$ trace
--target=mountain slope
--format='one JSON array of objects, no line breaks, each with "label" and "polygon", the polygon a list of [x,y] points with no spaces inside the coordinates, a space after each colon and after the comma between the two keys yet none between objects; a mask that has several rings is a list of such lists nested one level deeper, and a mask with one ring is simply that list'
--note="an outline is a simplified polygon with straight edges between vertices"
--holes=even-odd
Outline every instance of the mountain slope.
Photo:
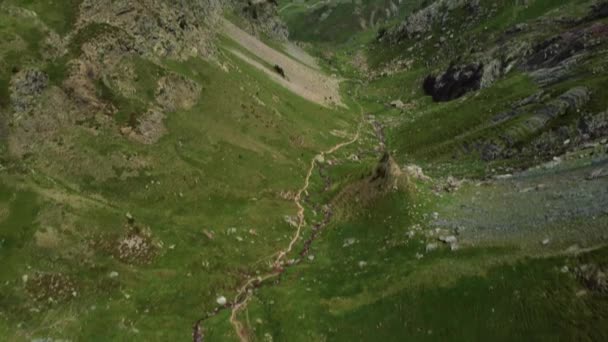
[{"label": "mountain slope", "polygon": [[568,340],[601,341],[608,338],[606,305],[608,169],[606,77],[607,1],[524,1],[447,0],[425,1],[164,1],[38,1],[6,0],[0,4],[0,260],[0,335],[9,340],[273,341],[374,340]]},{"label": "mountain slope", "polygon": [[74,16],[73,24],[60,31],[52,24],[46,3],[2,3],[2,43],[2,143],[0,215],[0,236],[3,267],[0,294],[0,333],[9,340],[54,339],[189,340],[194,322],[217,307],[218,296],[232,296],[245,277],[267,267],[258,262],[290,242],[292,229],[284,217],[297,213],[291,195],[300,187],[310,160],[319,152],[342,141],[360,116],[344,109],[322,107],[289,91],[229,52],[237,45],[212,26],[221,8],[215,2],[89,2],[85,1],[61,15]]},{"label": "mountain slope", "polygon": [[[250,337],[256,340],[506,340],[602,340],[606,338],[605,283],[608,215],[605,209],[607,151],[605,79],[606,20],[603,1],[447,1],[430,1],[383,28],[363,27],[348,30],[358,18],[351,4],[285,2],[282,12],[295,40],[321,56],[322,66],[362,81],[344,86],[345,92],[357,98],[373,121],[377,150],[387,149],[410,180],[408,190],[396,188],[368,201],[368,192],[347,190],[366,180],[373,166],[355,163],[362,150],[345,164],[328,168],[317,177],[317,193],[311,196],[330,202],[332,220],[309,232],[313,243],[296,258],[297,268],[289,269],[275,286],[261,286],[242,317],[248,321]],[[334,20],[343,37],[329,30],[307,31],[301,23],[320,21],[319,13],[330,13],[324,20]],[[220,329],[210,336],[221,338]]]}]

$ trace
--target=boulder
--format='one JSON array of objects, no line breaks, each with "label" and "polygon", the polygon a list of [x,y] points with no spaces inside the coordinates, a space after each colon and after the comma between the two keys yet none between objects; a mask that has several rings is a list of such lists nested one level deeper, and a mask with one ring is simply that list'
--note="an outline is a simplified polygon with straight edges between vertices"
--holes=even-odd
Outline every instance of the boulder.
[{"label": "boulder", "polygon": [[405,106],[405,104],[400,100],[395,100],[390,102],[391,107],[399,109],[403,109]]},{"label": "boulder", "polygon": [[438,240],[447,244],[453,244],[457,243],[457,239],[456,236],[450,235],[452,236],[443,236],[438,238]]}]

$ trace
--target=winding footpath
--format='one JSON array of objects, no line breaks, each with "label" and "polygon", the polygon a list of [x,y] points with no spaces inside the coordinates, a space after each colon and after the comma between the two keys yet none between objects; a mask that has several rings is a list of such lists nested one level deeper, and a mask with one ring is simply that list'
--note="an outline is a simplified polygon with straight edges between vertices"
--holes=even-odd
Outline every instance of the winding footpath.
[{"label": "winding footpath", "polygon": [[344,147],[355,143],[359,138],[362,125],[360,123],[356,133],[350,140],[338,144],[325,151],[319,153],[312,158],[310,163],[304,183],[294,198],[294,202],[298,209],[297,216],[298,222],[296,231],[287,247],[279,252],[273,264],[273,271],[263,276],[250,279],[240,288],[234,300],[230,320],[241,342],[248,342],[249,338],[243,325],[237,318],[239,312],[245,309],[253,294],[252,288],[258,287],[265,281],[280,275],[284,271],[282,266],[284,259],[293,249],[300,238],[303,229],[305,225],[305,208],[302,203],[302,195],[306,193],[310,185],[310,180],[316,165],[317,160],[326,156],[334,153]]},{"label": "winding footpath", "polygon": [[[328,149],[317,154],[311,159],[309,165],[303,186],[299,189],[293,200],[298,209],[297,214],[297,225],[296,230],[287,247],[273,254],[271,257],[277,256],[272,265],[272,271],[262,276],[254,277],[247,280],[238,290],[232,302],[231,309],[230,322],[241,342],[249,342],[249,336],[245,327],[238,319],[238,314],[246,308],[253,295],[253,289],[260,287],[263,283],[282,274],[286,270],[283,266],[285,257],[291,253],[301,236],[306,223],[306,210],[302,202],[302,198],[307,192],[310,185],[310,181],[316,166],[318,160],[358,141],[363,127],[366,120],[363,107],[357,103],[360,109],[361,119],[355,134],[351,139],[337,144]],[[211,316],[197,321],[194,325],[192,334],[193,338],[193,342],[204,342],[204,334],[202,322]],[[221,309],[216,309],[213,315],[217,314]],[[355,91],[358,95],[359,88]]]}]

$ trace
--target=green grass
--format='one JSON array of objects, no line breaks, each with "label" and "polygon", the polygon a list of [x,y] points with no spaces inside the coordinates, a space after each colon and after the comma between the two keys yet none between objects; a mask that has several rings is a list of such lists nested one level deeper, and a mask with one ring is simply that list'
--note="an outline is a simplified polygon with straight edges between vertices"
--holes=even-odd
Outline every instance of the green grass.
[{"label": "green grass", "polygon": [[[0,44],[1,50],[0,54],[5,66],[0,71],[0,106],[9,106],[9,82],[13,73],[23,69],[32,67],[41,69],[49,74],[51,82],[57,85],[61,83],[66,76],[67,68],[67,56],[46,62],[42,60],[43,58],[42,50],[47,48],[43,46],[46,33],[42,26],[35,20],[25,20],[22,18],[12,17],[5,14],[0,14]],[[32,9],[41,10],[45,5],[29,1],[27,2],[14,2],[18,5],[24,5],[28,8]],[[44,12],[51,16],[56,16],[52,12]],[[42,15],[42,19],[47,18]],[[57,1],[55,5],[60,4]],[[23,41],[23,45],[19,42]]]},{"label": "green grass", "polygon": [[[67,227],[58,233],[64,244],[54,249],[44,250],[30,242],[21,253],[36,256],[45,255],[49,263],[38,260],[30,261],[31,271],[57,272],[71,276],[78,285],[79,295],[65,303],[42,308],[41,314],[25,314],[35,305],[18,285],[22,274],[6,274],[11,281],[0,300],[12,304],[6,308],[25,313],[10,317],[0,315],[0,329],[10,338],[19,339],[28,331],[37,331],[35,335],[83,339],[103,338],[148,340],[189,339],[193,322],[214,308],[218,292],[230,297],[246,273],[266,269],[265,264],[256,261],[271,254],[286,242],[292,230],[283,220],[283,215],[296,213],[293,203],[278,198],[278,191],[298,189],[301,185],[309,159],[319,151],[342,140],[327,134],[332,129],[349,129],[358,119],[358,114],[343,110],[330,110],[300,98],[267,79],[266,75],[233,56],[225,62],[239,72],[226,73],[215,64],[197,59],[181,62],[167,60],[157,64],[142,59],[124,60],[133,65],[137,75],[135,83],[136,93],[133,98],[121,98],[111,82],[98,84],[101,97],[119,107],[119,113],[133,112],[152,102],[158,78],[171,71],[192,79],[202,86],[199,102],[191,109],[168,114],[165,124],[170,132],[155,145],[147,146],[131,142],[109,129],[101,127],[100,135],[91,135],[87,129],[77,126],[63,134],[64,144],[78,147],[61,153],[51,149],[30,159],[37,169],[31,185],[39,191],[60,192],[66,199],[66,203],[54,204],[55,200],[45,201],[41,208],[42,215],[30,214],[31,219],[38,217],[45,227]],[[92,241],[116,242],[125,232],[125,214],[128,210],[140,225],[150,227],[154,240],[163,242],[164,247],[152,264],[132,266],[119,262],[105,249],[91,246]],[[36,163],[44,159],[62,163],[69,157],[78,167],[59,170]],[[145,160],[146,167],[138,168],[127,162],[116,162],[124,157]],[[290,141],[300,136],[306,144],[296,147]],[[215,238],[211,241],[202,233],[206,230],[215,232]],[[17,325],[17,320],[23,321],[23,331],[7,327]],[[60,324],[55,329],[43,324],[43,320]],[[111,280],[107,274],[117,270],[121,276]],[[118,327],[112,334],[106,331],[108,326]],[[76,205],[81,200],[91,204]],[[132,323],[139,333],[129,328]],[[228,233],[234,227],[237,233]]]},{"label": "green grass", "polygon": [[83,44],[105,35],[120,34],[120,29],[105,23],[92,23],[78,30],[74,36],[70,41],[69,48],[71,55],[79,55]]},{"label": "green grass", "polygon": [[390,136],[394,146],[408,154],[427,160],[459,150],[463,143],[486,136],[490,136],[494,134],[491,127],[486,130],[487,125],[492,117],[509,108],[509,104],[528,96],[536,91],[536,86],[523,75],[514,75],[495,85],[463,100],[458,100],[441,104],[434,104],[426,111],[420,113],[414,124],[404,125]]},{"label": "green grass", "polygon": [[[342,341],[383,339],[392,341],[413,340],[438,341],[446,340],[463,341],[493,339],[507,342],[513,339],[550,340],[562,338],[582,340],[600,340],[606,337],[606,330],[593,328],[605,324],[607,318],[604,313],[605,298],[591,294],[579,298],[575,294],[584,287],[572,275],[560,273],[559,269],[565,264],[573,267],[582,261],[560,257],[544,259],[513,259],[518,251],[509,249],[468,249],[454,253],[443,250],[426,253],[420,238],[406,239],[405,232],[417,219],[411,206],[425,196],[420,192],[413,198],[397,194],[379,200],[371,210],[351,221],[332,225],[325,230],[310,252],[315,256],[313,261],[304,258],[301,264],[291,269],[282,277],[279,285],[264,287],[257,292],[247,311],[239,316],[258,340],[264,340],[266,333],[275,339],[303,341],[324,339]],[[213,319],[208,327],[209,338],[221,339],[230,336],[230,327],[225,326],[225,314]],[[605,260],[607,248],[585,255],[581,259]],[[343,246],[345,239],[356,239],[356,243],[348,247]],[[415,258],[416,252],[426,254],[420,261]],[[366,266],[359,266],[360,261],[366,261]]]},{"label": "green grass", "polygon": [[162,67],[140,57],[125,58],[124,63],[127,63],[133,67],[135,75],[134,80],[135,93],[129,97],[124,96],[114,87],[111,80],[100,80],[97,84],[98,92],[100,98],[114,105],[118,111],[114,117],[119,124],[124,125],[129,125],[133,127],[137,126],[137,119],[146,112],[149,104],[154,102],[156,88],[158,80],[167,73]]},{"label": "green grass", "polygon": [[71,30],[77,19],[79,7],[83,0],[7,0],[7,4],[18,6],[28,9],[35,12],[43,22],[60,35],[66,35]]},{"label": "green grass", "polygon": [[0,45],[1,49],[0,53],[4,66],[0,71],[0,101],[6,104],[8,96],[8,83],[13,72],[27,66],[34,65],[41,57],[40,50],[44,35],[39,25],[32,21],[27,21],[12,17],[2,13],[0,15]]},{"label": "green grass", "polygon": [[[571,6],[575,6],[579,8],[587,8],[591,1],[585,0],[579,0],[566,2],[562,0],[540,0],[530,1],[525,7],[515,1],[505,0],[503,1],[486,1],[481,3],[486,6],[496,6],[498,10],[498,14],[489,20],[485,20],[472,31],[478,33],[484,30],[491,32],[499,32],[517,24],[528,22],[542,17],[567,5]],[[565,12],[565,14],[572,14],[572,12]]]},{"label": "green grass", "polygon": [[10,82],[8,78],[0,78],[0,108],[8,107],[10,104],[10,99],[9,82]]},{"label": "green grass", "polygon": [[[366,111],[387,122],[388,146],[400,163],[419,163],[433,175],[482,176],[490,165],[465,154],[452,159],[466,141],[497,136],[503,127],[488,127],[488,119],[538,89],[525,75],[513,73],[490,88],[449,103],[436,104],[422,94],[420,82],[429,71],[418,62],[412,70],[367,82],[344,82],[342,91],[351,109],[327,109],[296,96],[267,78],[265,74],[228,53],[219,53],[218,60],[231,71],[226,73],[216,62],[198,59],[151,61],[142,57],[125,57],[120,63],[134,68],[133,95],[123,96],[116,81],[108,76],[97,84],[99,98],[117,107],[116,126],[100,113],[90,113],[77,124],[59,128],[25,160],[10,160],[16,165],[0,172],[0,256],[5,266],[0,274],[0,335],[9,341],[42,338],[85,340],[189,340],[193,323],[216,307],[215,300],[220,294],[230,298],[247,277],[268,272],[267,257],[287,245],[294,231],[282,218],[297,213],[294,203],[279,197],[279,192],[300,189],[311,157],[345,139],[329,134],[333,129],[353,134],[359,119],[358,101]],[[453,253],[444,248],[428,254],[421,234],[409,240],[406,234],[415,223],[432,230],[424,218],[451,199],[433,196],[429,185],[416,182],[408,192],[392,192],[364,205],[333,203],[346,214],[326,227],[310,250],[315,260],[304,259],[281,277],[278,284],[270,282],[256,293],[246,312],[239,315],[259,341],[268,333],[276,340],[515,340],[606,340],[606,298],[592,293],[579,298],[575,295],[582,287],[575,277],[558,272],[565,263],[571,267],[587,262],[606,263],[607,249],[571,258],[524,259],[518,247],[468,248]],[[285,9],[286,20],[297,29],[296,38],[315,43],[308,50],[335,52],[324,60],[323,68],[357,80],[360,74],[348,63],[361,45],[369,46],[372,66],[405,54],[407,44],[394,48],[371,46],[375,30],[359,30],[350,4],[339,4],[317,35],[311,25],[321,12],[299,4]],[[79,56],[83,44],[104,35],[123,34],[104,24],[87,26],[74,34],[66,57],[42,62],[44,31],[34,23],[0,15],[0,54],[3,65],[40,68],[48,73],[53,84],[60,85],[66,75],[69,59]],[[131,123],[153,104],[158,80],[173,72],[201,85],[200,98],[193,108],[166,114],[167,134],[154,145],[138,144],[120,135],[117,128]],[[367,177],[377,163],[376,140],[366,125],[361,140],[327,158],[337,158],[339,164],[324,171],[333,179],[328,192],[316,168],[305,205],[308,224],[321,221],[318,205],[331,203],[344,188]],[[149,230],[158,255],[148,263],[120,262],[113,247],[127,232],[125,213],[133,214],[138,229]],[[23,275],[32,280],[38,273],[63,275],[73,281],[77,294],[58,303],[35,301]],[[70,31],[77,16],[73,1],[12,1],[39,12],[41,20],[63,36]],[[604,75],[590,73],[593,67],[605,64],[599,56],[583,68],[580,78],[547,89],[552,96],[584,82],[596,92],[586,111],[605,109]],[[530,11],[518,11],[507,1],[498,3],[501,10],[490,26],[497,31],[517,22],[534,19],[560,8],[558,2],[530,2]],[[209,340],[235,340],[228,309],[203,324]],[[8,106],[11,68],[0,70],[0,106]],[[399,98],[416,106],[404,113],[386,107],[387,102]],[[389,4],[385,0],[364,3],[364,16]],[[220,36],[220,51],[240,47]],[[364,156],[361,162],[346,161],[351,152]],[[430,41],[423,54],[437,53]],[[26,43],[22,47],[13,40],[17,35]],[[578,115],[572,114],[564,124],[575,122]],[[289,257],[297,258],[301,242]],[[302,239],[312,236],[308,225]],[[343,245],[352,238],[357,242],[350,246]]]},{"label": "green grass", "polygon": [[[420,1],[399,4],[399,14],[387,20],[385,10],[391,8],[391,1],[375,0],[361,3],[338,1],[308,3],[301,5],[289,5],[289,1],[280,3],[280,13],[288,25],[293,39],[303,41],[339,44],[345,43],[363,32],[370,31],[374,33],[380,27],[373,27],[370,22],[373,15],[376,25],[379,20],[383,20],[385,25],[396,23],[401,16],[412,11]],[[361,25],[361,20],[366,22],[365,27]]]},{"label": "green grass", "polygon": [[[2,253],[8,258],[25,249],[32,239],[36,226],[34,219],[38,211],[38,205],[36,196],[34,193],[26,191],[16,191],[15,189],[0,183],[1,196],[0,199],[5,210],[8,214],[0,223],[0,237]],[[3,276],[10,274],[14,275],[14,273],[3,272]],[[11,267],[16,266],[10,263],[5,266]]]}]

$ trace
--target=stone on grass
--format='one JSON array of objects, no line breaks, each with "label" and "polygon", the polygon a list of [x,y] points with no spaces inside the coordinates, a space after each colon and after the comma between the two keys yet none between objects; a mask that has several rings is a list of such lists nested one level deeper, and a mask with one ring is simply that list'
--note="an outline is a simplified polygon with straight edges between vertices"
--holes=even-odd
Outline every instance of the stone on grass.
[{"label": "stone on grass", "polygon": [[455,236],[451,235],[452,236],[443,236],[438,238],[439,240],[447,244],[453,244],[457,243],[457,239]]},{"label": "stone on grass", "polygon": [[390,103],[391,107],[393,107],[398,109],[402,109],[406,106],[405,105],[401,100],[395,100],[391,102]]},{"label": "stone on grass", "polygon": [[427,244],[425,249],[427,253],[435,250],[439,247],[438,246],[436,243],[431,243]]}]

